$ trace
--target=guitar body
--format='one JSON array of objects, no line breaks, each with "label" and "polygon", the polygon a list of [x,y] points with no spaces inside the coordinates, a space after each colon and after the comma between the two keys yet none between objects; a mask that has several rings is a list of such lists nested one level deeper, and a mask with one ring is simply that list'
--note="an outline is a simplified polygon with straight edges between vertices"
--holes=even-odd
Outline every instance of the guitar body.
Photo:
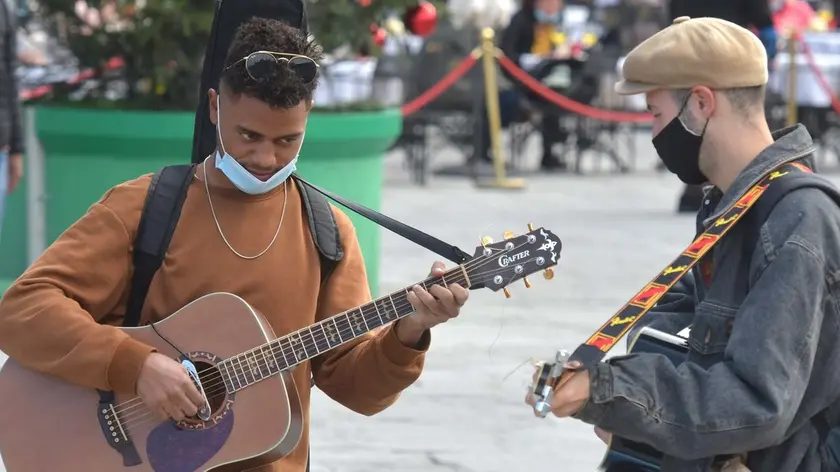
[{"label": "guitar body", "polygon": [[[158,419],[143,405],[133,401],[121,409],[116,406],[136,397],[120,395],[101,403],[108,393],[77,386],[55,377],[32,371],[9,359],[0,372],[0,453],[9,472],[64,472],[119,471],[158,472],[241,471],[275,461],[291,452],[299,441],[302,430],[302,416],[296,387],[288,371],[266,378],[246,389],[227,394],[225,389],[210,401],[210,420],[191,419],[179,424]],[[184,352],[199,372],[219,361],[273,340],[276,336],[264,318],[239,297],[226,293],[213,293],[200,298],[154,326],[157,332],[149,326],[123,329],[132,337],[156,348],[158,352],[176,359]],[[199,374],[206,391],[212,390],[214,381]],[[113,411],[106,405],[113,405],[122,421],[108,423]],[[161,336],[178,348],[173,348]]]},{"label": "guitar body", "polygon": [[[611,439],[605,456],[600,468],[606,472],[659,472],[663,454],[651,446],[611,435]],[[687,339],[650,328],[643,327],[628,349],[628,353],[644,352],[662,354],[669,358],[676,365],[682,364],[688,353]]]}]

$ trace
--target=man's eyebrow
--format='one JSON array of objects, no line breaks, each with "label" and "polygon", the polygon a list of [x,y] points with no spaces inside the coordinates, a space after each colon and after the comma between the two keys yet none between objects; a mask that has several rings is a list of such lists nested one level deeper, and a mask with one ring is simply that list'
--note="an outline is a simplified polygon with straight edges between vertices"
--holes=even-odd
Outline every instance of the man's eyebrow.
[{"label": "man's eyebrow", "polygon": [[[250,129],[240,125],[236,126],[238,132],[242,133],[246,133],[251,135],[257,138],[261,138],[265,136],[261,133]],[[296,133],[292,133],[280,136],[273,139],[286,139],[297,138],[303,135],[303,133],[297,132]]]},{"label": "man's eyebrow", "polygon": [[252,130],[240,125],[236,126],[238,132],[250,134],[259,137],[263,137],[262,133]]}]

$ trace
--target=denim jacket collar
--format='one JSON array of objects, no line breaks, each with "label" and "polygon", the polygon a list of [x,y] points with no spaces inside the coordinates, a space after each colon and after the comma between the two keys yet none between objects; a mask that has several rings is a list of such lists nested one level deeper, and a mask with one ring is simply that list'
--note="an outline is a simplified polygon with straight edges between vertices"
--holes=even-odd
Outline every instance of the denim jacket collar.
[{"label": "denim jacket collar", "polygon": [[[714,220],[718,218],[733,204],[770,172],[783,164],[809,157],[805,162],[808,166],[813,166],[813,162],[809,155],[813,154],[815,147],[811,137],[804,125],[799,124],[773,132],[774,143],[769,146],[756,156],[738,176],[717,205],[714,212],[703,221],[703,226],[708,227]],[[711,190],[720,192],[716,187]]]}]

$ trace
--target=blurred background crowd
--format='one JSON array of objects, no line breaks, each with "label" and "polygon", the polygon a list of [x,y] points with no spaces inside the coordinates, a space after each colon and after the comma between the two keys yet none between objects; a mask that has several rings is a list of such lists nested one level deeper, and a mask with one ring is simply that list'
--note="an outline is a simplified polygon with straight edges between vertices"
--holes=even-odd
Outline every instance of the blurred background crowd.
[{"label": "blurred background crowd", "polygon": [[[716,16],[751,28],[766,46],[771,61],[767,113],[773,129],[798,121],[804,123],[818,142],[820,164],[830,170],[840,153],[837,91],[840,87],[840,37],[834,12],[840,11],[840,0],[305,0],[310,32],[326,51],[314,111],[336,117],[398,109],[400,126],[385,151],[400,151],[415,184],[425,185],[431,177],[482,178],[504,172],[509,175],[637,171],[635,138],[650,125],[643,97],[620,97],[612,91],[620,77],[623,57],[635,46],[680,16]],[[218,2],[193,0],[2,0],[9,38],[3,51],[17,81],[16,97],[25,108],[42,117],[23,124],[30,147],[53,144],[46,156],[70,152],[70,135],[109,143],[108,160],[121,157],[113,138],[65,128],[86,121],[94,110],[107,123],[114,111],[146,112],[186,120],[193,118],[203,92],[197,89]],[[109,186],[140,171],[151,172],[162,162],[149,160],[138,166],[107,167],[109,174],[97,177],[90,194],[47,215],[41,246],[58,234]],[[25,215],[32,221],[32,203],[24,204],[6,210],[3,253],[33,255],[31,229],[22,230]],[[481,63],[482,31],[493,31],[494,62],[491,82]],[[700,189],[688,187],[675,204],[676,211],[692,212],[699,206]],[[0,278],[14,278],[27,263],[10,256],[0,263]],[[443,147],[453,149],[462,157],[458,165],[436,163],[435,157]],[[58,108],[85,110],[84,118],[58,118],[53,112]],[[493,136],[499,137],[499,151],[493,151]],[[0,112],[0,125],[13,118]],[[490,95],[497,98],[498,108],[488,100]],[[13,227],[22,233],[16,240]],[[184,162],[186,155],[171,160]]]}]

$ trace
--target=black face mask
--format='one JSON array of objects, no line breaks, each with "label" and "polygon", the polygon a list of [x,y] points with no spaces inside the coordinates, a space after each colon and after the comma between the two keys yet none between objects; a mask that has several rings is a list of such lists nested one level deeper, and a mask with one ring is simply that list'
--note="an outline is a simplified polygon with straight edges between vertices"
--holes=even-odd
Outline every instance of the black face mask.
[{"label": "black face mask", "polygon": [[652,143],[666,168],[673,173],[683,182],[690,185],[699,185],[708,181],[707,177],[703,174],[699,167],[700,150],[705,130],[699,136],[686,129],[679,117],[688,102],[687,98],[676,117],[672,120],[653,138]]}]

